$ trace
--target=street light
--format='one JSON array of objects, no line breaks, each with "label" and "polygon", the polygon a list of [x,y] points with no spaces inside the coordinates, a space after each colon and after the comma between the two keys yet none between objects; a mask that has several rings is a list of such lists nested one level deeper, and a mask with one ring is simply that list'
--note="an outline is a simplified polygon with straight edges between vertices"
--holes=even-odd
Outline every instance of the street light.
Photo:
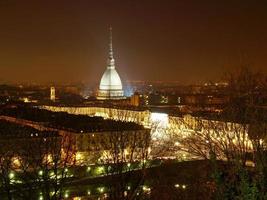
[{"label": "street light", "polygon": [[9,178],[12,179],[16,176],[15,175],[14,172],[10,172],[9,174]]}]

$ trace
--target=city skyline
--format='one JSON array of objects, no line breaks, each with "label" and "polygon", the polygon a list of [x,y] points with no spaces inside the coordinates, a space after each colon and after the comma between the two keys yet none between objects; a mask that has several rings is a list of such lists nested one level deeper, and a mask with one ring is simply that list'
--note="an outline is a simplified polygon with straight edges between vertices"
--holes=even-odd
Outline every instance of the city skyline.
[{"label": "city skyline", "polygon": [[140,80],[153,81],[175,81],[181,84],[188,84],[220,79],[225,71],[244,64],[249,64],[255,69],[266,73],[267,49],[267,13],[265,12],[267,5],[264,1],[253,2],[249,1],[221,2],[206,1],[201,3],[196,1],[178,2],[170,0],[166,3],[159,1],[146,1],[141,3],[136,1],[92,1],[88,2],[76,1],[55,2],[51,1],[39,2],[30,1],[22,3],[18,1],[1,1],[0,6],[0,24],[1,28],[0,37],[0,82],[34,82],[38,83],[51,82],[72,82],[83,81],[95,83],[99,81],[106,67],[108,47],[108,29],[111,24],[113,28],[114,48],[117,67],[121,73],[124,81]]}]

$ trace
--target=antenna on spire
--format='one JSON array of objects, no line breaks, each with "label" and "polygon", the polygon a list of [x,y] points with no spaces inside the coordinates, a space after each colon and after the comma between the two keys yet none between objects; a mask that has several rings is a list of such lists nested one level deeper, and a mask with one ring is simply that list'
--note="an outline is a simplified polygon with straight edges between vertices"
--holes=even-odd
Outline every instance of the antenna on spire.
[{"label": "antenna on spire", "polygon": [[110,36],[109,41],[110,39],[109,44],[109,58],[112,59],[113,59],[113,54],[112,39],[112,28],[110,25],[109,29],[109,33],[110,31],[109,35],[110,33],[109,38]]},{"label": "antenna on spire", "polygon": [[108,64],[107,68],[111,68],[111,69],[115,68],[115,61],[113,55],[112,39],[112,28],[110,25],[109,30],[109,53],[108,60]]}]

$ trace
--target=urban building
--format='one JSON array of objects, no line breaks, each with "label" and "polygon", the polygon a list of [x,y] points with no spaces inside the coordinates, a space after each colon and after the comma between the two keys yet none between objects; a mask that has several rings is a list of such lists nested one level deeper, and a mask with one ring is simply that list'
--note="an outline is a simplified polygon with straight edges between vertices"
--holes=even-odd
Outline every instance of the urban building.
[{"label": "urban building", "polygon": [[107,67],[101,79],[99,87],[98,96],[97,98],[101,100],[110,99],[124,99],[124,95],[122,83],[119,75],[115,68],[115,60],[113,55],[112,38],[112,30],[110,27],[110,35],[109,50],[109,54],[107,63]]},{"label": "urban building", "polygon": [[55,91],[55,87],[51,87],[50,90],[50,100],[54,102],[55,102],[56,98]]}]

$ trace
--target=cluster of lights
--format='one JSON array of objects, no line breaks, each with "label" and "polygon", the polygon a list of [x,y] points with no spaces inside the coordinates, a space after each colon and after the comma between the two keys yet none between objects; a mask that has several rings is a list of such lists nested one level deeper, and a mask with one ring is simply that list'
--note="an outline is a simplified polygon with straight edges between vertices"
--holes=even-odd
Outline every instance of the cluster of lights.
[{"label": "cluster of lights", "polygon": [[[98,193],[99,194],[103,195],[104,198],[108,198],[108,193],[106,193],[106,188],[103,186],[99,187],[97,187],[96,190]],[[148,186],[146,185],[144,185],[140,188],[142,189],[144,193],[150,194],[151,192],[151,188]],[[70,198],[71,197],[70,192],[71,191],[67,190],[63,193],[63,198],[66,199]],[[131,186],[129,184],[126,188],[126,191],[125,189],[124,193],[125,198],[128,194],[128,190],[129,191],[131,190]],[[42,192],[41,192],[38,199],[40,200],[44,200],[44,198]],[[73,197],[72,198],[72,199],[77,200],[83,199],[81,197],[77,196]],[[88,188],[87,193],[88,196],[92,195],[90,188],[89,190]],[[50,196],[54,196],[56,192],[52,191],[50,192]],[[185,189],[185,185],[181,185],[182,188]],[[180,186],[176,184],[175,187],[180,187]],[[137,195],[140,195],[139,191],[138,193],[137,191]]]},{"label": "cluster of lights", "polygon": [[175,184],[174,186],[175,188],[179,188],[186,189],[187,186],[185,184],[179,185],[181,184]]},{"label": "cluster of lights", "polygon": [[[105,166],[98,166],[94,168],[95,173],[96,173],[99,175],[105,172]],[[57,175],[54,171],[48,171],[48,174],[50,178],[61,178],[61,175]],[[151,192],[151,188],[147,186],[142,186],[142,188],[141,188],[145,193],[149,193]],[[104,194],[106,190],[106,188],[104,187],[98,187],[97,190],[99,194]],[[40,177],[42,177],[45,173],[44,169],[40,169],[37,171],[37,175]],[[9,178],[14,182],[15,174],[14,172],[10,172],[9,174]],[[69,195],[69,191],[65,191],[63,195],[64,198],[69,198],[70,194]],[[125,194],[127,195],[129,190],[131,190],[131,186],[129,185],[127,186],[126,187]],[[62,172],[66,173],[70,172],[68,168],[64,168],[63,167]],[[92,166],[87,166],[86,171],[88,172],[92,171]],[[43,200],[44,199],[43,194],[40,194],[38,198],[39,200]],[[128,168],[132,167],[132,163],[125,163]],[[144,164],[148,162],[147,160],[143,160],[140,164]],[[86,194],[91,195],[91,191],[89,189]],[[50,194],[51,196],[55,195],[55,192],[50,192]],[[49,156],[50,155],[46,156],[49,157]],[[105,195],[107,195],[106,193]]]},{"label": "cluster of lights", "polygon": [[[99,194],[103,194],[106,190],[105,187],[98,187],[97,190]],[[70,197],[70,193],[67,189],[64,193],[63,197],[66,199],[68,199]],[[39,200],[43,200],[44,199],[42,193],[40,193]],[[92,194],[90,190],[87,190],[87,195],[90,196]],[[76,197],[78,196],[74,197],[73,198],[73,199],[78,200],[82,199],[80,198],[82,197]],[[50,192],[51,197],[52,196],[55,195],[55,192]],[[109,197],[108,196],[105,192],[104,197],[105,198]]]},{"label": "cluster of lights", "polygon": [[53,171],[49,173],[49,176],[53,178],[55,177],[55,173]]},{"label": "cluster of lights", "polygon": [[[149,124],[148,121],[151,124],[155,123],[159,123],[164,127],[166,127],[162,130],[158,129],[157,136],[156,134],[156,139],[158,139],[167,135],[168,135],[168,132],[177,132],[181,133],[181,138],[185,138],[191,135],[190,132],[195,132],[194,128],[197,124],[197,120],[190,116],[185,116],[184,118],[170,117],[167,114],[163,113],[151,113],[146,117],[145,118],[147,122],[141,122],[139,123],[144,123]],[[102,110],[98,112],[95,112],[99,114],[97,115],[104,115],[108,118],[116,116],[116,114],[112,115],[108,115],[105,110],[104,113]],[[58,108],[47,106],[43,108],[50,110],[55,111],[62,111],[62,108]],[[251,140],[250,142],[248,138],[245,138],[245,141],[249,147],[252,147]],[[223,137],[217,137],[213,139],[220,140],[225,140],[225,138]],[[234,139],[233,139],[232,143],[237,143],[238,140]],[[179,143],[175,143],[175,146],[179,146]],[[70,112],[70,109],[69,111],[67,107],[65,111]],[[203,119],[203,123],[207,123],[204,121]],[[91,137],[94,137],[93,133]],[[213,122],[216,123],[220,123],[218,122]],[[83,132],[83,130],[80,131]],[[130,121],[130,116],[129,119]]]},{"label": "cluster of lights", "polygon": [[144,192],[149,193],[151,192],[151,188],[147,186],[144,185],[142,188]]},{"label": "cluster of lights", "polygon": [[84,160],[84,155],[83,157],[82,153],[78,152],[75,156],[75,158],[78,163],[82,163]]},{"label": "cluster of lights", "polygon": [[[179,138],[181,138],[181,141],[186,138],[195,137],[199,137],[199,135],[208,136],[205,138],[200,138],[200,142],[203,142],[203,147],[212,144],[220,145],[222,143],[233,148],[238,149],[240,144],[244,145],[248,152],[253,150],[252,142],[249,137],[246,129],[242,128],[240,124],[233,123],[229,123],[225,125],[225,123],[219,124],[222,123],[217,121],[201,120],[201,127],[198,131],[198,121],[192,117],[185,117],[182,119],[174,117],[169,117],[169,125],[161,132],[167,135],[171,135],[175,133],[178,139],[177,141],[173,142],[173,147],[180,147],[186,151],[188,146],[181,146],[182,143],[180,143]],[[210,123],[212,123],[214,127],[222,128],[220,132],[214,131],[211,127]],[[263,143],[262,138],[259,142],[262,146]],[[225,156],[224,157],[223,151],[221,154],[223,160]],[[175,152],[178,153],[178,151]],[[193,157],[190,158],[193,159]]]},{"label": "cluster of lights", "polygon": [[21,165],[20,158],[18,157],[13,157],[12,160],[14,166],[16,167],[20,167]]},{"label": "cluster of lights", "polygon": [[[102,197],[107,198],[108,196],[108,194],[104,192],[106,192],[106,188],[102,186],[103,187],[98,187],[97,190],[99,194],[103,194],[104,196]],[[151,192],[151,188],[145,185],[144,186],[143,184],[142,189],[144,192],[149,194]],[[70,194],[68,190],[66,192],[65,190],[63,197],[66,199],[70,197]],[[128,195],[128,191],[131,190],[131,187],[129,186],[126,187],[127,190],[124,191],[124,196],[127,196]],[[87,190],[87,194],[89,197],[92,193],[91,192],[91,190]],[[39,200],[43,200],[43,198],[42,193],[41,195],[40,193]],[[82,199],[80,198],[82,197],[76,197],[78,196],[72,198],[76,200]],[[55,193],[56,192],[51,192],[50,196],[51,195],[53,196]],[[139,195],[139,192],[136,194]]]},{"label": "cluster of lights", "polygon": [[100,174],[104,173],[105,169],[103,166],[99,166],[96,170],[97,175],[98,174]]},{"label": "cluster of lights", "polygon": [[[105,166],[99,166],[94,168],[95,175],[102,175],[105,171]],[[49,177],[52,178],[61,178],[62,174],[56,175],[54,171],[49,171],[51,172],[48,172]],[[46,172],[42,169],[41,169],[37,172],[38,176],[42,177],[45,173]],[[9,174],[9,178],[14,180],[15,174],[12,170]],[[144,159],[143,161],[139,163],[139,168],[141,164],[141,166],[142,166],[148,162],[148,161]],[[87,172],[91,172],[92,170],[92,166],[87,166],[86,170]],[[64,168],[63,171],[65,174],[70,172],[68,168]],[[131,168],[132,167],[132,163],[128,163],[126,164],[127,168]],[[111,166],[108,166],[108,168],[111,168]],[[72,175],[67,176],[70,177],[74,175]]]}]

